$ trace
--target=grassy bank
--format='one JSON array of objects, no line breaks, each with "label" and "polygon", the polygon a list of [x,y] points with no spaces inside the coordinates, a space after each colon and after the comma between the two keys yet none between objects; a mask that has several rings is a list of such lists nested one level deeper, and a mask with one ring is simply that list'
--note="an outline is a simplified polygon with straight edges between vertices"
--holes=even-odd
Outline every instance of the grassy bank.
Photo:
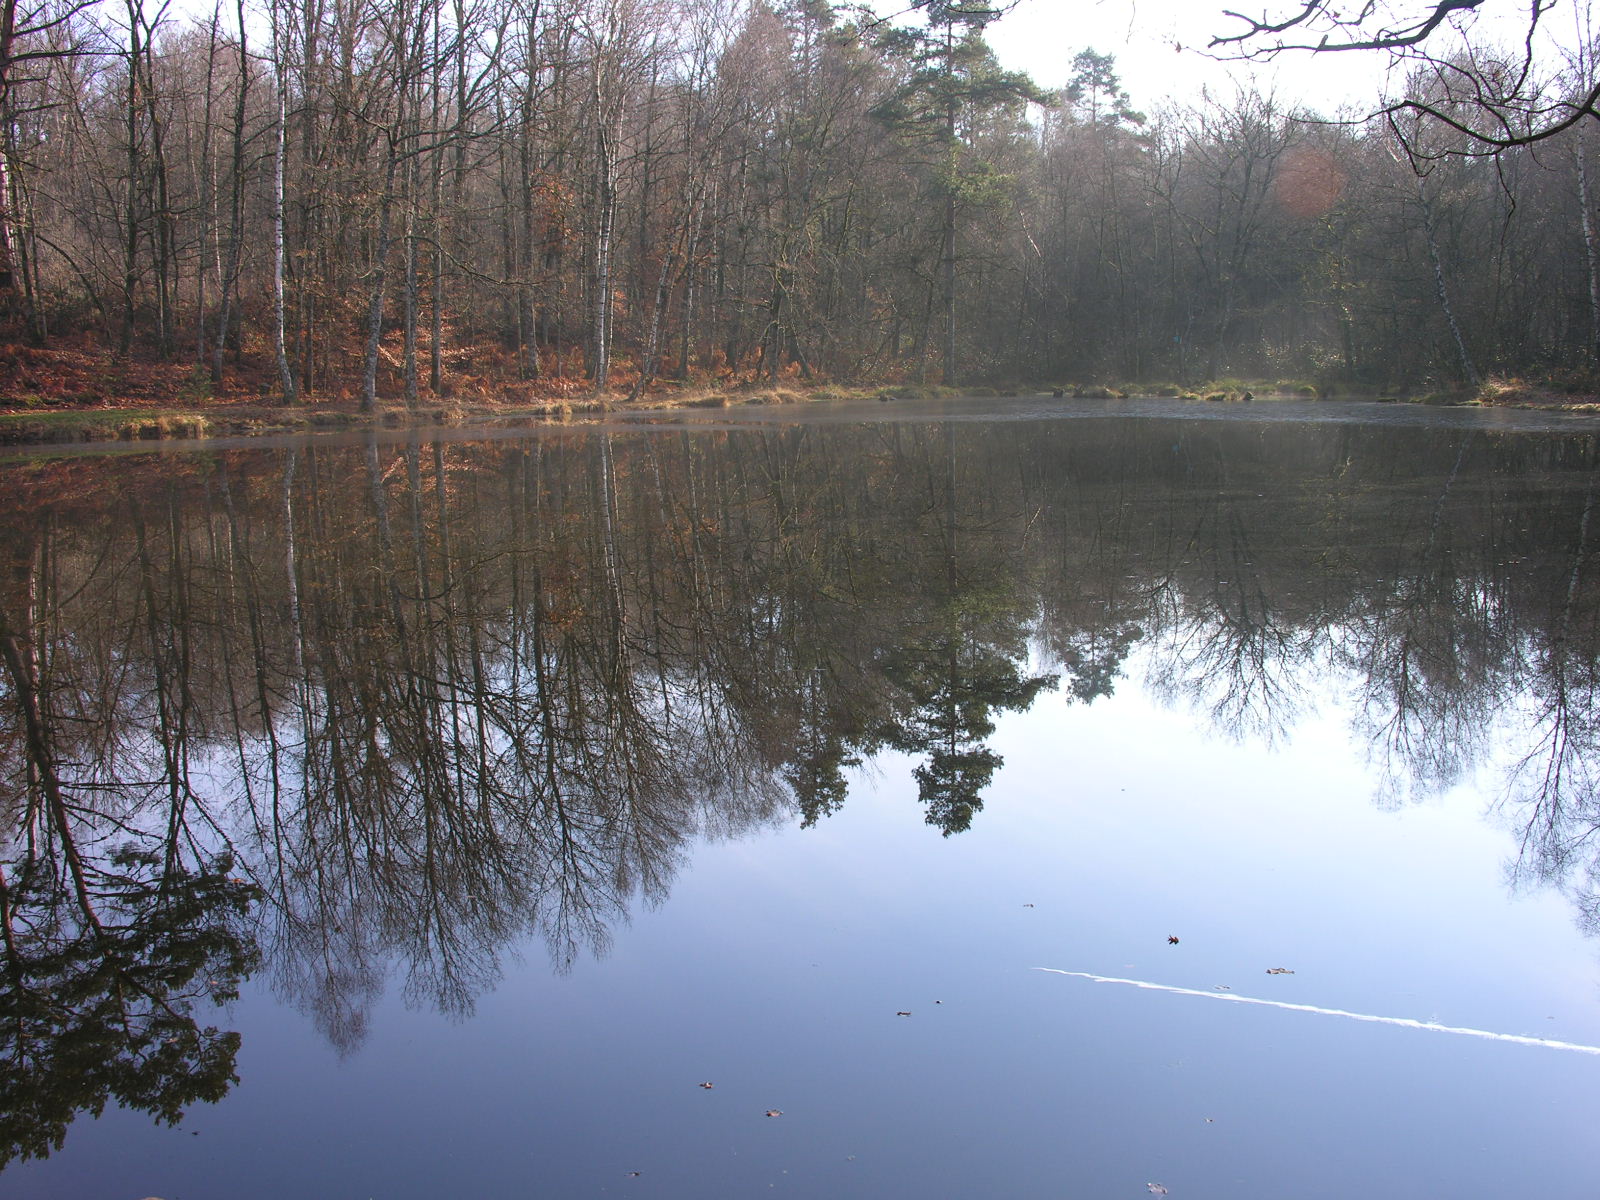
[{"label": "grassy bank", "polygon": [[192,406],[151,407],[145,396],[131,395],[125,403],[103,398],[87,405],[61,398],[0,403],[0,444],[55,444],[81,442],[173,440],[275,433],[420,425],[454,425],[518,419],[557,420],[622,411],[724,408],[758,405],[796,405],[822,401],[919,399],[1019,393],[991,388],[949,388],[933,385],[882,385],[854,387],[831,385],[689,385],[666,383],[633,402],[622,392],[601,396],[571,391],[541,397],[527,387],[513,388],[498,396],[478,394],[469,400],[430,398],[413,409],[383,401],[374,412],[362,412],[352,397],[292,406],[198,398]]},{"label": "grassy bank", "polygon": [[413,408],[382,402],[374,412],[362,412],[354,402],[322,402],[293,406],[252,403],[198,403],[191,407],[152,408],[135,403],[124,408],[115,401],[101,401],[91,408],[67,404],[37,405],[0,411],[0,445],[86,442],[172,440],[292,432],[420,425],[449,425],[516,418],[555,420],[610,411],[710,407],[721,408],[750,404],[781,404],[868,394],[863,390],[723,389],[684,389],[629,403],[623,395],[547,398],[509,397],[502,402],[478,399],[470,403],[433,400]]},{"label": "grassy bank", "polygon": [[[1147,396],[1227,403],[1274,399],[1325,399],[1325,393],[1309,382],[1223,378],[1193,388],[1168,382],[1108,384],[1061,382],[955,388],[922,384],[832,385],[662,384],[635,402],[621,392],[599,397],[568,388],[564,394],[539,396],[526,386],[461,398],[432,398],[412,409],[388,401],[366,414],[350,395],[293,406],[201,395],[170,397],[166,406],[154,406],[148,393],[136,392],[124,398],[96,397],[88,404],[74,397],[0,399],[0,444],[58,444],[84,442],[177,440],[276,433],[421,425],[452,426],[499,420],[560,420],[620,411],[726,408],[756,405],[796,405],[832,401],[889,401],[974,397],[1051,396],[1063,399],[1118,399]],[[1571,385],[1495,379],[1476,389],[1379,398],[1415,403],[1486,405],[1600,414],[1600,388],[1591,391]]]}]

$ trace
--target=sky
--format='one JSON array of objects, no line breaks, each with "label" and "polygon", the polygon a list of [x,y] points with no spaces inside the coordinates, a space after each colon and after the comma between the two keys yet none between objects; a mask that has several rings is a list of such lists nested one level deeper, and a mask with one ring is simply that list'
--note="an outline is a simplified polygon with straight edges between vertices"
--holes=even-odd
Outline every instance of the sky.
[{"label": "sky", "polygon": [[[1043,87],[1062,86],[1071,73],[1071,58],[1084,47],[1114,55],[1121,79],[1136,105],[1153,108],[1164,99],[1196,98],[1203,86],[1226,97],[1251,70],[1239,63],[1219,63],[1203,52],[1211,38],[1238,26],[1222,14],[1226,8],[1276,12],[1299,6],[1282,0],[1139,0],[1019,0],[1013,11],[987,29],[985,36],[1005,66],[1026,71]],[[1343,104],[1369,110],[1387,82],[1387,59],[1378,53],[1313,54],[1284,55],[1275,66],[1254,69],[1260,87],[1330,114]],[[1491,9],[1475,18],[1475,34],[1512,42],[1519,37],[1527,0],[1490,0]],[[1558,0],[1543,26],[1555,39],[1571,42],[1573,0]]]},{"label": "sky", "polygon": [[[1058,87],[1068,80],[1073,55],[1085,48],[1114,55],[1124,85],[1137,104],[1152,106],[1163,98],[1197,96],[1203,86],[1227,95],[1249,71],[1239,63],[1220,63],[1202,52],[1212,36],[1228,29],[1224,0],[1020,0],[1015,10],[986,30],[986,38],[1006,66],[1027,71],[1041,86]],[[1368,99],[1381,83],[1381,63],[1320,62],[1300,55],[1296,61],[1259,74],[1264,83],[1281,82],[1284,74],[1292,75],[1294,90],[1311,102]]]}]

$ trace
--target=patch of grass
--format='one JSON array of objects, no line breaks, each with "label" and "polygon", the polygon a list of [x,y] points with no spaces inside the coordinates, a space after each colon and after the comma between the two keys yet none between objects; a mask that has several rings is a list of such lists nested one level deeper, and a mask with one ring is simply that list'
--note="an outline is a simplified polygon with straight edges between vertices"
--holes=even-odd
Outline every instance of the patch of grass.
[{"label": "patch of grass", "polygon": [[791,389],[778,388],[752,392],[745,395],[742,401],[745,405],[784,405],[802,402],[806,397],[805,393]]},{"label": "patch of grass", "polygon": [[1273,384],[1270,390],[1275,394],[1292,396],[1303,399],[1319,399],[1321,395],[1319,388],[1313,383],[1303,380],[1281,380]]},{"label": "patch of grass", "polygon": [[1585,403],[1593,403],[1600,395],[1600,373],[1586,368],[1552,373],[1542,383],[1543,387],[1550,391],[1566,396],[1582,398]]},{"label": "patch of grass", "polygon": [[1495,377],[1485,381],[1473,396],[1476,402],[1488,405],[1558,410],[1572,412],[1592,412],[1600,401],[1600,379],[1585,372],[1572,372],[1553,379],[1531,382],[1516,378]]},{"label": "patch of grass", "polygon": [[877,399],[929,399],[952,398],[980,394],[977,390],[942,385],[901,383],[896,385],[880,387],[872,390],[869,394]]},{"label": "patch of grass", "polygon": [[9,414],[0,414],[0,443],[19,444],[42,442],[59,442],[115,439],[126,415],[119,412],[94,412],[50,411]]},{"label": "patch of grass", "polygon": [[160,418],[158,422],[162,437],[181,439],[197,439],[209,436],[212,432],[212,426],[208,418],[200,414],[176,414]]},{"label": "patch of grass", "polygon": [[50,409],[64,402],[64,398],[53,397],[35,393],[23,393],[21,394],[0,396],[0,405],[30,411]]},{"label": "patch of grass", "polygon": [[1267,396],[1292,396],[1305,399],[1321,399],[1326,393],[1318,383],[1305,379],[1259,380],[1228,376],[1217,378],[1193,387],[1166,380],[1144,382],[1126,381],[1116,385],[1065,384],[1046,384],[1044,390],[1053,391],[1059,388],[1065,394],[1080,398],[1126,398],[1132,396],[1197,399],[1220,395],[1225,399],[1239,401]]},{"label": "patch of grass", "polygon": [[0,444],[19,444],[108,440],[194,439],[211,435],[214,429],[210,420],[201,414],[178,412],[147,412],[134,415],[121,411],[47,411],[0,414]]}]

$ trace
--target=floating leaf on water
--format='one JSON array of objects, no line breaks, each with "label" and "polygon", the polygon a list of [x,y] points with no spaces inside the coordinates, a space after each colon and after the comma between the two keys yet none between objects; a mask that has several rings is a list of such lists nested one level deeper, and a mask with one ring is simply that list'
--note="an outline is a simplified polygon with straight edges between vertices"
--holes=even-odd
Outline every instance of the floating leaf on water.
[{"label": "floating leaf on water", "polygon": [[1267,969],[1266,973],[1270,975],[1288,975],[1296,973],[1293,970],[1281,967],[1276,967]]}]

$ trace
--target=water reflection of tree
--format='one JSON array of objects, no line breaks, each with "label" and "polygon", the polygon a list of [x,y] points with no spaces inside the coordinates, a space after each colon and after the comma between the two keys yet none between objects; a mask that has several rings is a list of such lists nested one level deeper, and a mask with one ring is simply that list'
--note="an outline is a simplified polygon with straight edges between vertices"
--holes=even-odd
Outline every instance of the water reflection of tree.
[{"label": "water reflection of tree", "polygon": [[83,893],[45,855],[8,863],[0,877],[0,922],[4,935],[0,1025],[0,1166],[13,1157],[42,1157],[62,1145],[68,1126],[80,1111],[99,1115],[109,1098],[172,1125],[195,1102],[217,1102],[237,1080],[234,1069],[240,1035],[199,1024],[194,1013],[197,1003],[230,1001],[256,962],[254,944],[235,924],[246,912],[255,890],[228,875],[232,864],[224,857],[197,871],[163,869],[160,854],[126,847],[79,866],[89,882]]},{"label": "water reflection of tree", "polygon": [[884,743],[900,751],[925,756],[914,769],[920,799],[927,809],[926,820],[947,835],[966,831],[983,804],[982,792],[1004,759],[986,743],[995,728],[993,713],[1028,709],[1041,691],[1056,684],[1055,676],[1025,674],[1025,644],[1014,633],[1008,644],[978,626],[986,613],[956,609],[945,620],[914,640],[888,651],[883,664],[885,675],[901,692],[905,700],[881,730]]},{"label": "water reflection of tree", "polygon": [[[1157,686],[1189,700],[1228,734],[1273,737],[1292,723],[1322,677],[1353,678],[1395,767],[1426,788],[1446,779],[1439,754],[1462,755],[1511,687],[1556,700],[1561,745],[1579,742],[1593,701],[1580,654],[1588,594],[1578,583],[1562,655],[1544,654],[1562,606],[1515,567],[1573,524],[1582,500],[1512,483],[1525,471],[1566,479],[1576,465],[1563,450],[1484,438],[1470,450],[1343,428],[1317,436],[1191,425],[945,425],[672,434],[563,433],[498,445],[419,440],[189,459],[165,477],[101,463],[96,487],[34,507],[46,515],[9,549],[5,612],[28,614],[10,666],[0,752],[34,782],[3,797],[6,813],[48,810],[48,763],[68,763],[81,814],[159,848],[162,871],[204,875],[203,847],[227,851],[268,893],[266,941],[276,980],[337,1044],[352,1047],[396,962],[410,999],[460,1014],[499,976],[508,947],[542,936],[558,966],[604,944],[635,903],[662,899],[693,838],[734,835],[792,812],[810,825],[847,802],[849,769],[886,747],[909,753],[928,820],[947,834],[969,826],[999,760],[989,744],[997,713],[1030,705],[1057,669],[1080,704],[1108,695],[1136,647]],[[29,749],[28,704],[50,728],[48,757]],[[89,491],[124,497],[109,511]]]},{"label": "water reflection of tree", "polygon": [[1591,933],[1600,932],[1600,716],[1596,704],[1600,672],[1600,599],[1587,572],[1597,479],[1593,456],[1580,512],[1560,569],[1545,583],[1557,596],[1550,625],[1526,645],[1526,659],[1531,666],[1528,746],[1511,773],[1505,802],[1521,827],[1520,853],[1514,873],[1519,880],[1570,886],[1578,904],[1581,924]]},{"label": "water reflection of tree", "polygon": [[[956,426],[946,422],[939,431],[937,452],[916,456],[914,470],[925,473],[926,505],[917,523],[922,535],[911,547],[923,550],[921,594],[911,597],[911,617],[879,657],[883,676],[900,694],[876,732],[886,746],[924,758],[913,770],[928,822],[947,836],[967,830],[983,805],[982,792],[1004,760],[987,743],[995,728],[992,713],[1027,709],[1043,689],[1056,685],[1056,676],[1027,674],[1028,637],[1035,610],[995,535],[1005,509],[993,505],[963,504],[963,491],[975,492],[996,464],[981,441],[969,454],[958,453]],[[979,480],[964,480],[962,466],[979,476]]]},{"label": "water reflection of tree", "polygon": [[[513,508],[512,529],[529,540],[494,549],[493,513],[453,488],[441,445],[435,444],[428,485],[416,443],[407,446],[393,472],[383,470],[369,442],[366,479],[373,552],[363,561],[347,558],[351,547],[303,541],[299,557],[306,632],[305,737],[256,769],[260,778],[297,781],[266,827],[281,880],[280,980],[304,999],[337,1044],[354,1045],[390,957],[407,963],[407,995],[450,1012],[465,1012],[500,972],[503,948],[530,931],[543,935],[558,966],[569,965],[581,946],[600,951],[635,897],[662,899],[687,840],[703,828],[740,829],[771,814],[771,786],[730,766],[714,713],[635,642],[628,619],[635,603],[620,558],[614,463],[602,452],[587,477],[537,452],[515,464],[518,489],[575,488],[596,515],[553,559],[539,553],[544,527],[525,508]],[[565,594],[551,586],[551,575],[583,585]],[[406,514],[407,534],[395,536],[392,510]]]},{"label": "water reflection of tree", "polygon": [[1185,548],[1203,565],[1189,574],[1198,586],[1162,593],[1165,610],[1155,609],[1160,648],[1152,661],[1150,684],[1160,695],[1187,700],[1232,738],[1257,737],[1274,744],[1289,729],[1307,701],[1306,667],[1316,649],[1320,631],[1287,620],[1286,605],[1272,594],[1275,581],[1256,560],[1263,550],[1253,544],[1253,529],[1244,508],[1254,502],[1225,489],[1200,506]]},{"label": "water reflection of tree", "polygon": [[[239,1035],[198,1024],[196,1004],[231,1000],[259,954],[243,921],[258,891],[234,875],[229,853],[207,853],[211,822],[190,785],[188,747],[199,734],[182,679],[171,676],[172,659],[153,662],[142,702],[128,705],[135,719],[151,728],[142,739],[126,728],[110,733],[97,706],[126,700],[132,690],[99,689],[92,648],[51,637],[59,614],[57,543],[47,521],[9,548],[20,585],[0,603],[0,705],[6,716],[0,811],[4,836],[0,867],[0,1160],[42,1156],[59,1147],[78,1112],[100,1113],[109,1099],[173,1124],[193,1102],[219,1100],[233,1083]],[[150,554],[141,513],[135,510],[136,552],[128,568],[146,605],[144,630],[154,625]]]},{"label": "water reflection of tree", "polygon": [[1397,546],[1404,550],[1393,575],[1372,591],[1372,598],[1345,622],[1339,648],[1345,664],[1361,682],[1356,724],[1380,770],[1379,800],[1393,804],[1409,794],[1431,794],[1453,785],[1484,753],[1500,699],[1517,664],[1500,617],[1502,595],[1493,566],[1500,556],[1502,531],[1495,523],[1450,517],[1453,504],[1469,508],[1483,498],[1458,494],[1461,471],[1478,439],[1470,434],[1456,438],[1454,459],[1440,476],[1419,478],[1416,485],[1429,491],[1428,502],[1390,511]]}]

